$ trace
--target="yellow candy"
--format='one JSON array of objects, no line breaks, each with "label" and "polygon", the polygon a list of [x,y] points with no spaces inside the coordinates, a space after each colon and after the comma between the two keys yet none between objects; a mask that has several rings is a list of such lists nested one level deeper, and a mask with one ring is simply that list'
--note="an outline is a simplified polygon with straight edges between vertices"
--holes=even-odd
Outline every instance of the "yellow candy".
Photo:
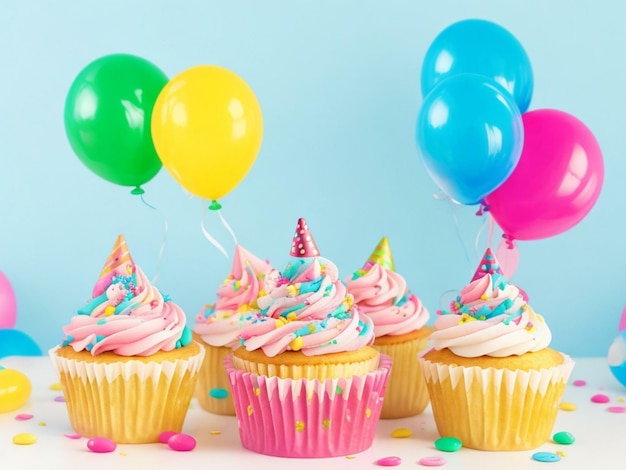
[{"label": "yellow candy", "polygon": [[16,434],[13,438],[13,443],[20,445],[28,445],[33,444],[37,441],[37,437],[33,434],[29,433],[19,433],[21,434]]},{"label": "yellow candy", "polygon": [[572,411],[576,410],[576,406],[574,403],[568,402],[562,402],[560,405],[560,409],[564,411]]},{"label": "yellow candy", "polygon": [[412,430],[411,430],[407,428],[397,428],[392,431],[391,436],[395,438],[404,438],[409,437],[413,434]]},{"label": "yellow candy", "polygon": [[303,345],[303,341],[302,337],[296,337],[290,344],[290,346],[291,350],[296,351],[298,351],[302,349]]},{"label": "yellow candy", "polygon": [[49,389],[55,391],[61,391],[62,389],[62,387],[60,383],[54,383],[50,385]]},{"label": "yellow candy", "polygon": [[105,316],[111,316],[113,315],[115,311],[115,307],[110,305],[105,308],[104,313]]},{"label": "yellow candy", "polygon": [[0,369],[0,413],[10,412],[21,408],[28,400],[31,394],[32,386],[28,377],[19,371],[11,369]]},{"label": "yellow candy", "polygon": [[566,453],[562,451],[556,451],[555,453],[558,455],[562,457],[566,457]]}]

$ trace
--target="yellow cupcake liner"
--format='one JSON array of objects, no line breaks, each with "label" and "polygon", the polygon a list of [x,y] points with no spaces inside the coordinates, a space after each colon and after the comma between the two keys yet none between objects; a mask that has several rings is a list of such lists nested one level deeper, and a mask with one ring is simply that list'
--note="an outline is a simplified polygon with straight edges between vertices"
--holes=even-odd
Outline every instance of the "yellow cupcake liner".
[{"label": "yellow cupcake liner", "polygon": [[374,343],[373,347],[381,353],[391,357],[393,364],[387,386],[380,419],[394,419],[414,416],[422,413],[429,403],[429,396],[424,377],[417,355],[428,346],[428,336],[399,343],[381,345]]},{"label": "yellow cupcake liner", "polygon": [[200,349],[200,353],[187,359],[177,359],[173,361],[147,362],[136,360],[106,363],[88,362],[60,357],[55,354],[56,347],[50,353],[62,386],[71,425],[75,431],[85,437],[106,437],[118,443],[147,443],[158,442],[159,434],[164,431],[180,432],[190,403],[205,350]]},{"label": "yellow cupcake liner", "polygon": [[548,440],[556,419],[560,401],[575,363],[569,356],[564,355],[564,364],[544,369],[527,371],[439,364],[420,358],[422,368],[430,396],[433,414],[438,431],[441,436],[453,436],[461,440],[464,447],[482,450],[501,451],[534,449],[544,444]]}]

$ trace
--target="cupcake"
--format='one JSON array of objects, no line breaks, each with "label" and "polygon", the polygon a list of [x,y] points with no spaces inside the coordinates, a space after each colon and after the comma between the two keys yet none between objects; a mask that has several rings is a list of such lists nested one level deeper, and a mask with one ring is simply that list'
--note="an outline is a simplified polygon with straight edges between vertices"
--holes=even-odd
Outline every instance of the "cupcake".
[{"label": "cupcake", "polygon": [[304,458],[340,456],[362,451],[371,446],[380,415],[391,359],[370,346],[374,339],[371,320],[359,314],[333,263],[321,257],[304,219],[299,219],[291,250],[291,259],[275,286],[268,288],[267,294],[257,300],[261,313],[251,324],[243,327],[241,333],[243,345],[226,358],[225,364],[232,388],[241,441],[245,448],[266,455]]},{"label": "cupcake", "polygon": [[222,415],[236,415],[228,381],[223,362],[225,357],[240,345],[239,333],[242,327],[251,322],[252,317],[258,314],[257,297],[265,292],[265,282],[271,282],[278,273],[269,263],[261,260],[241,246],[236,245],[231,272],[224,281],[217,291],[217,299],[214,305],[205,305],[201,312],[197,317],[193,332],[193,338],[203,346],[206,352],[195,395],[203,409],[209,412]]},{"label": "cupcake", "polygon": [[183,310],[151,284],[142,271],[132,260],[124,239],[120,234],[93,290],[92,298],[63,328],[65,335],[62,344],[50,350],[50,356],[60,377],[70,422],[76,432],[86,437],[100,436],[109,438],[118,443],[143,443],[158,442],[159,434],[164,431],[181,431],[197,379],[204,354],[203,348],[193,341]]},{"label": "cupcake", "polygon": [[360,313],[367,315],[373,321],[375,340],[373,347],[392,358],[393,363],[381,414],[382,419],[404,418],[419,414],[428,406],[429,396],[418,359],[418,354],[428,346],[428,337],[432,329],[425,326],[429,318],[429,313],[417,296],[409,291],[405,279],[395,271],[392,254],[387,238],[383,237],[363,267],[357,271],[346,281],[348,292],[352,295]]},{"label": "cupcake", "polygon": [[555,422],[559,404],[574,364],[568,356],[550,348],[551,332],[543,318],[525,302],[518,288],[508,282],[502,274],[493,253],[488,249],[471,282],[463,288],[458,298],[451,303],[450,310],[441,312],[434,325],[435,330],[430,337],[432,348],[422,355],[421,362],[430,395],[434,418],[440,435],[458,437],[466,447],[482,450],[504,451],[533,449],[540,446],[548,440]]}]

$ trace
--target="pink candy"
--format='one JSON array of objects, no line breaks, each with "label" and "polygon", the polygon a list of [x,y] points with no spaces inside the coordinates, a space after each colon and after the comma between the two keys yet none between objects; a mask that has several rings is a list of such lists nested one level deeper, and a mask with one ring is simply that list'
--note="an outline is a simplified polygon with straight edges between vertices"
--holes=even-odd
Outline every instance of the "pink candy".
[{"label": "pink candy", "polygon": [[601,394],[596,394],[591,397],[591,402],[596,403],[607,403],[611,400],[610,399],[607,395]]},{"label": "pink candy", "polygon": [[177,434],[175,431],[165,431],[160,434],[158,439],[160,443],[162,443],[167,444],[170,438],[171,437]]},{"label": "pink candy", "polygon": [[614,413],[626,413],[626,407],[622,406],[611,406],[607,408],[607,411]]},{"label": "pink candy", "polygon": [[380,466],[397,466],[401,464],[401,458],[396,456],[390,456],[388,457],[383,458],[376,460],[376,464]]},{"label": "pink candy", "polygon": [[34,416],[31,414],[19,414],[15,416],[15,420],[19,421],[23,421],[32,419]]},{"label": "pink candy", "polygon": [[196,446],[196,440],[190,435],[180,433],[182,434],[175,434],[170,437],[167,442],[168,446],[173,450],[178,451],[189,451],[193,450]]},{"label": "pink candy", "polygon": [[103,437],[96,437],[88,440],[87,445],[88,449],[96,453],[106,453],[113,452],[116,448],[116,443],[110,439]]},{"label": "pink candy", "polygon": [[446,461],[443,457],[434,456],[432,457],[424,457],[419,460],[418,463],[423,466],[433,467],[445,465]]}]

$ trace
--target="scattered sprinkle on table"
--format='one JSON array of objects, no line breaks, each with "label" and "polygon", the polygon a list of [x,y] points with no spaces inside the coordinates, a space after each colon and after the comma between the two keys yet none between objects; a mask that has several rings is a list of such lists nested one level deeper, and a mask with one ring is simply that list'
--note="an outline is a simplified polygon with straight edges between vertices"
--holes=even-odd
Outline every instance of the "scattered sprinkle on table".
[{"label": "scattered sprinkle on table", "polygon": [[223,432],[219,430],[213,430],[209,432],[211,433],[209,434],[214,435],[219,435]]},{"label": "scattered sprinkle on table", "polygon": [[344,457],[347,459],[356,459],[356,456],[354,455],[348,455]]},{"label": "scattered sprinkle on table", "polygon": [[386,457],[376,460],[376,464],[380,466],[386,466],[388,467],[393,466],[397,466],[401,464],[401,458],[396,456],[388,456],[390,457]]},{"label": "scattered sprinkle on table", "polygon": [[626,400],[626,399],[622,397],[618,397],[617,400],[619,402],[625,402]]},{"label": "scattered sprinkle on table", "polygon": [[409,437],[413,434],[412,430],[411,430],[407,428],[397,428],[392,431],[391,436],[395,438],[404,438]]},{"label": "scattered sprinkle on table", "polygon": [[622,406],[611,406],[607,408],[607,412],[608,411],[612,413],[626,413],[626,407]]},{"label": "scattered sprinkle on table", "polygon": [[123,457],[128,455],[124,452],[120,452],[120,454],[119,455]]},{"label": "scattered sprinkle on table", "polygon": [[32,419],[34,416],[31,414],[27,414],[23,413],[15,416],[15,420],[20,421],[24,421]]},{"label": "scattered sprinkle on table", "polygon": [[196,446],[196,440],[190,435],[181,433],[179,434],[174,434],[168,439],[167,444],[172,450],[184,452],[193,450]]},{"label": "scattered sprinkle on table", "polygon": [[64,437],[71,439],[75,439],[73,440],[80,439],[82,436],[79,434],[66,434],[68,433],[64,434]]},{"label": "scattered sprinkle on table", "polygon": [[574,382],[573,380],[573,385],[577,387],[581,387],[586,385],[586,381],[584,380],[575,380]]},{"label": "scattered sprinkle on table", "polygon": [[455,452],[460,450],[462,446],[462,442],[457,438],[449,436],[439,438],[435,442],[435,449],[446,452]]},{"label": "scattered sprinkle on table", "polygon": [[560,409],[564,411],[573,411],[577,408],[575,404],[570,402],[564,402],[560,403]]},{"label": "scattered sprinkle on table", "polygon": [[423,466],[434,467],[442,466],[446,464],[446,460],[442,457],[437,456],[434,456],[430,457],[424,457],[419,460],[418,463],[419,464]]},{"label": "scattered sprinkle on table", "polygon": [[562,451],[558,450],[560,451],[556,451],[556,454],[561,457],[563,458],[566,457],[566,453]]},{"label": "scattered sprinkle on table", "polygon": [[62,390],[62,387],[60,383],[54,383],[50,385],[49,389],[54,391],[58,391]]},{"label": "scattered sprinkle on table", "polygon": [[596,394],[591,397],[591,402],[596,403],[607,403],[611,400],[610,399],[607,395],[603,394]]},{"label": "scattered sprinkle on table", "polygon": [[568,432],[558,432],[553,435],[553,439],[555,443],[565,445],[570,445],[574,443],[575,439],[574,435]]},{"label": "scattered sprinkle on table", "polygon": [[62,402],[62,403],[66,402],[66,401],[63,395],[58,395],[60,396],[56,396],[54,399],[55,402]]},{"label": "scattered sprinkle on table", "polygon": [[110,439],[103,437],[96,437],[88,440],[87,445],[88,449],[96,453],[108,453],[112,452],[117,448],[116,443]]},{"label": "scattered sprinkle on table", "polygon": [[532,455],[533,459],[540,462],[557,462],[561,460],[561,457],[555,453],[549,452],[537,452]]},{"label": "scattered sprinkle on table", "polygon": [[12,440],[14,444],[23,445],[28,445],[33,444],[37,441],[37,437],[33,434],[29,433],[22,433],[14,435]]}]

